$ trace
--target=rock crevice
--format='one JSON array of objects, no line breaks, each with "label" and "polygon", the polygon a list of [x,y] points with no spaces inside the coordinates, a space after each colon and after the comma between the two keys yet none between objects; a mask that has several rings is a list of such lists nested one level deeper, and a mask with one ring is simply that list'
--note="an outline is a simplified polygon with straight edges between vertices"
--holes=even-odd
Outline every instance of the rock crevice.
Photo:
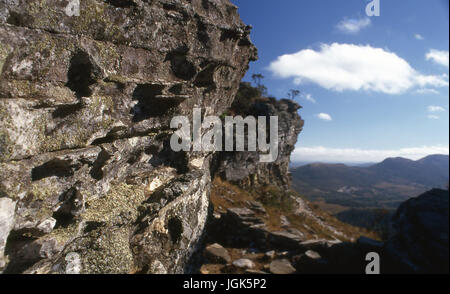
[{"label": "rock crevice", "polygon": [[[210,181],[209,154],[188,152],[176,153],[168,148],[171,133],[169,122],[174,115],[192,116],[193,107],[207,108],[208,114],[221,114],[230,106],[250,61],[257,58],[256,50],[249,40],[249,27],[241,22],[236,7],[226,0],[81,1],[80,16],[68,16],[63,0],[8,1],[1,0],[0,8],[0,270],[12,273],[134,273],[181,273],[186,271],[188,261],[201,237],[208,213]],[[233,32],[233,38],[223,38],[224,31]]]}]

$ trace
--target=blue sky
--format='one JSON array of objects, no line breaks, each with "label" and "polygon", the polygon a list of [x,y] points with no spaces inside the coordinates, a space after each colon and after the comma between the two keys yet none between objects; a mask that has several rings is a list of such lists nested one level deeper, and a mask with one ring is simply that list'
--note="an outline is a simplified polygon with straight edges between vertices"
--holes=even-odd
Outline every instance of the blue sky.
[{"label": "blue sky", "polygon": [[261,73],[266,77],[263,81],[270,94],[278,98],[286,97],[289,89],[299,89],[303,94],[296,100],[304,107],[299,112],[305,121],[305,127],[299,138],[292,161],[365,162],[379,161],[386,157],[401,156],[416,159],[434,153],[448,153],[449,137],[448,37],[449,29],[448,0],[380,0],[380,16],[367,17],[366,10],[367,0],[280,0],[232,0],[239,8],[239,12],[244,22],[253,26],[251,38],[259,51],[259,60],[251,64],[245,80],[250,81],[252,73]]}]

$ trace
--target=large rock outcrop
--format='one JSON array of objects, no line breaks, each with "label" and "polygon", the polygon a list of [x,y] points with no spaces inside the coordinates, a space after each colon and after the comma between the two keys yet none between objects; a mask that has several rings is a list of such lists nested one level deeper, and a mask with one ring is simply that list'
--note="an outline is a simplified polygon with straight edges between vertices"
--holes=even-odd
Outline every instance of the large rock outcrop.
[{"label": "large rock outcrop", "polygon": [[262,116],[268,117],[273,116],[278,116],[278,134],[279,142],[278,157],[274,162],[266,163],[260,162],[260,152],[226,152],[218,153],[218,164],[217,173],[225,180],[236,183],[244,187],[254,187],[260,185],[273,185],[285,189],[289,189],[291,182],[289,168],[290,156],[295,147],[298,136],[303,127],[304,123],[297,111],[302,107],[295,102],[287,99],[277,100],[273,98],[257,99],[245,115]]},{"label": "large rock outcrop", "polygon": [[256,59],[256,50],[249,39],[249,27],[241,22],[236,7],[227,0],[202,0],[112,1],[82,0],[78,16],[67,10],[71,1],[49,0],[0,0],[0,271],[9,272],[46,273],[50,272],[71,273],[185,273],[187,263],[201,236],[207,216],[210,184],[210,154],[172,151],[168,144],[172,131],[168,125],[174,114],[191,116],[193,107],[201,107],[206,115],[220,115],[230,106],[250,60]]},{"label": "large rock outcrop", "polygon": [[393,232],[391,238],[386,244],[386,251],[389,257],[392,258],[393,265],[401,272],[424,273],[449,273],[449,191],[434,189],[416,198],[413,198],[403,203],[398,209],[392,220]]}]

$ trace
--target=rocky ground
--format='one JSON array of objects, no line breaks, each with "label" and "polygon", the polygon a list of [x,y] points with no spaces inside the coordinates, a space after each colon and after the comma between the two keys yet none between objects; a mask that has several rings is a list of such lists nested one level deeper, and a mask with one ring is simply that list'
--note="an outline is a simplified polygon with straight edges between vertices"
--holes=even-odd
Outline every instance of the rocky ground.
[{"label": "rocky ground", "polygon": [[256,274],[271,273],[275,274],[349,272],[356,273],[364,273],[364,257],[367,250],[374,247],[381,247],[383,243],[367,238],[360,238],[361,234],[377,239],[375,233],[341,223],[332,217],[311,208],[309,203],[293,192],[288,192],[272,187],[244,190],[237,186],[217,178],[212,185],[211,200],[214,207],[214,212],[207,228],[206,242],[199,272],[205,274],[228,273],[243,273]]},{"label": "rocky ground", "polygon": [[[343,273],[364,274],[367,265],[366,256],[370,251],[380,254],[381,266],[381,273],[448,273],[448,191],[436,189],[405,202],[398,210],[392,222],[393,228],[389,239],[383,243],[375,233],[339,222],[333,217],[311,207],[310,203],[302,199],[299,195],[274,188],[269,189],[272,194],[276,193],[278,202],[268,201],[267,196],[268,190],[259,188],[251,191],[243,190],[235,185],[217,179],[213,182],[211,199],[214,206],[214,213],[207,227],[206,245],[203,249],[198,271],[203,274],[293,274],[328,273],[339,274]],[[292,199],[283,203],[282,199]]]}]

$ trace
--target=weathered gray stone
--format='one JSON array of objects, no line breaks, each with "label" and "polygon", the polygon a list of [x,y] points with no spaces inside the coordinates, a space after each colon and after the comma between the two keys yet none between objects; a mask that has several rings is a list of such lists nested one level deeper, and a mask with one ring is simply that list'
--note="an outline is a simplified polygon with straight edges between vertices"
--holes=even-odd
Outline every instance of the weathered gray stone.
[{"label": "weathered gray stone", "polygon": [[248,201],[248,203],[250,207],[251,210],[258,212],[265,215],[267,214],[267,212],[263,205],[260,202],[256,201]]},{"label": "weathered gray stone", "polygon": [[51,232],[55,226],[56,224],[56,220],[52,217],[51,217],[41,222],[37,227],[37,229],[43,233],[43,234],[47,234]]},{"label": "weathered gray stone", "polygon": [[[201,237],[208,214],[212,153],[173,152],[169,145],[172,132],[169,123],[174,115],[192,116],[193,107],[201,107],[206,115],[221,115],[231,104],[250,61],[257,59],[257,53],[249,38],[250,28],[240,20],[236,7],[227,0],[181,0],[135,1],[129,5],[114,5],[115,1],[81,0],[80,16],[67,16],[64,1],[55,0],[9,1],[2,0],[0,7],[0,198],[16,204],[15,212],[2,227],[0,260],[4,263],[3,249],[11,229],[17,238],[12,238],[8,247],[13,249],[7,267],[9,272],[49,273],[106,273],[153,272],[181,273],[187,271],[187,264]],[[15,259],[22,254],[29,255],[30,264],[24,264]]]},{"label": "weathered gray stone", "polygon": [[13,227],[14,223],[14,213],[16,205],[14,201],[8,198],[0,198],[0,272],[4,269],[6,263],[5,259],[4,254],[5,247],[9,233]]},{"label": "weathered gray stone", "polygon": [[296,272],[295,268],[293,267],[289,261],[290,260],[285,259],[281,259],[279,260],[275,260],[270,263],[270,272],[273,274],[292,274]]},{"label": "weathered gray stone", "polygon": [[280,217],[280,221],[281,225],[283,228],[287,228],[291,225],[289,221],[286,216],[282,215]]},{"label": "weathered gray stone", "polygon": [[82,267],[81,263],[81,259],[78,253],[72,252],[71,252],[67,254],[65,258],[66,264],[65,274],[79,274],[81,271]]},{"label": "weathered gray stone", "polygon": [[268,235],[268,240],[273,247],[276,248],[285,250],[286,249],[295,249],[300,248],[300,242],[302,242],[302,236],[285,231],[280,231],[276,232],[270,232]]},{"label": "weathered gray stone", "polygon": [[305,255],[310,258],[313,259],[319,259],[321,258],[320,254],[314,251],[310,250],[309,250],[305,252]]},{"label": "weathered gray stone", "polygon": [[265,226],[264,220],[256,216],[255,212],[253,210],[246,208],[241,208],[237,207],[239,208],[231,208],[227,209],[227,215],[232,219],[240,226],[248,227],[253,228],[264,228]]},{"label": "weathered gray stone", "polygon": [[34,240],[28,240],[23,238],[13,239],[10,241],[11,243],[9,250],[9,259],[10,261],[8,265],[7,272],[16,272],[20,269],[35,263],[41,260],[48,260],[56,256],[63,249],[56,239],[51,237],[48,234],[47,236]]},{"label": "weathered gray stone", "polygon": [[205,256],[210,262],[215,263],[222,263],[227,264],[231,262],[231,258],[228,252],[224,247],[219,244],[215,243],[206,247],[205,252],[204,251]]},{"label": "weathered gray stone", "polygon": [[256,266],[255,265],[252,261],[248,259],[243,258],[241,259],[240,259],[233,261],[232,265],[238,268],[245,269],[252,269]]}]

